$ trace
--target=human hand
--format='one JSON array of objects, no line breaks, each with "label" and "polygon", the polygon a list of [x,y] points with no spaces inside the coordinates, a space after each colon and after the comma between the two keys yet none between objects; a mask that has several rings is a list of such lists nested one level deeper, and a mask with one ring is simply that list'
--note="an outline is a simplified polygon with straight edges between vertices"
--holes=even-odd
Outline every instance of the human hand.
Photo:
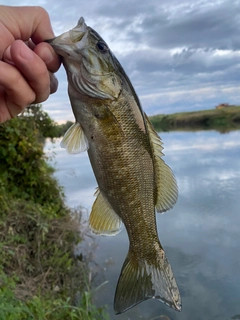
[{"label": "human hand", "polygon": [[51,46],[43,41],[54,37],[48,14],[42,7],[18,7],[0,6],[0,123],[8,120],[20,113],[26,106],[32,103],[39,103],[47,99],[49,95],[57,90],[58,83],[56,77],[52,74],[60,68],[60,59]]}]

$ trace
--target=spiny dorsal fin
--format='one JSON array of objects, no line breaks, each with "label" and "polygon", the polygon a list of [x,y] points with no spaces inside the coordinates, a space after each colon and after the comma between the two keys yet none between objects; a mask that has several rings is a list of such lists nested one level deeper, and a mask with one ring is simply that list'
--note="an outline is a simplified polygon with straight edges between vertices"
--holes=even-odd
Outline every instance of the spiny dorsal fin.
[{"label": "spiny dorsal fin", "polygon": [[154,129],[147,116],[145,114],[146,122],[150,138],[150,142],[151,144],[154,156],[154,161],[155,175],[157,187],[157,198],[155,206],[157,212],[163,212],[168,210],[173,207],[177,200],[178,194],[178,190],[176,181],[172,171],[169,166],[165,164],[161,157],[164,155],[162,151],[163,150],[162,143],[160,138]]},{"label": "spiny dorsal fin", "polygon": [[99,190],[98,188],[95,194],[97,195],[97,196],[93,205],[91,213],[89,219],[89,224],[92,231],[97,234],[109,236],[113,236],[120,232],[121,231],[122,223],[121,219],[119,217],[112,208],[110,204],[107,201],[102,195]]},{"label": "spiny dorsal fin", "polygon": [[77,122],[71,126],[67,131],[64,136],[61,142],[61,147],[66,148],[68,152],[74,154],[86,151],[89,147],[87,139],[79,123]]}]

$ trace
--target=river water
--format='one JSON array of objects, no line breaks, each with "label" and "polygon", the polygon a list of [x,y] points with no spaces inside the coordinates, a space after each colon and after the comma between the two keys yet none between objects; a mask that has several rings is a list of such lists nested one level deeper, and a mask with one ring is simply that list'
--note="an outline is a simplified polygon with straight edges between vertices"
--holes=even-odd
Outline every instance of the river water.
[{"label": "river water", "polygon": [[[181,294],[183,307],[182,312],[176,312],[160,302],[155,300],[147,300],[123,314],[115,316],[113,310],[114,293],[120,271],[128,249],[128,240],[125,230],[114,237],[96,237],[93,256],[95,266],[98,270],[98,275],[95,281],[97,285],[109,281],[96,292],[95,303],[99,306],[106,305],[111,319],[125,320],[129,319],[160,320],[221,320],[240,319],[240,148],[240,131],[234,131],[224,134],[213,131],[200,131],[198,132],[181,132],[161,133],[161,137],[164,143],[165,162],[171,167],[177,179],[179,190],[179,199],[174,208],[165,214],[157,214],[157,222],[159,237],[172,267]],[[58,141],[53,145],[48,141],[45,148],[46,152],[55,152],[54,164],[57,170],[55,175],[65,190],[67,204],[72,207],[82,206],[89,211],[94,200],[94,193],[97,185],[88,160],[87,154],[69,155],[65,150],[60,148]]]}]

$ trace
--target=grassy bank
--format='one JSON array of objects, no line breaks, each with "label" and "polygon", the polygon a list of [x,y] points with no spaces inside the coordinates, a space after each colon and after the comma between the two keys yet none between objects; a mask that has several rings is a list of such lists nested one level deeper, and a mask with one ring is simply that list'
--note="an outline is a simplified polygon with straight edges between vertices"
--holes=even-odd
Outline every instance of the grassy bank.
[{"label": "grassy bank", "polygon": [[88,280],[88,267],[85,259],[73,255],[74,245],[82,241],[83,236],[80,231],[80,220],[81,212],[71,210],[65,206],[63,190],[52,176],[53,170],[46,162],[46,158],[43,152],[43,135],[41,128],[43,124],[41,119],[45,119],[44,134],[48,135],[47,130],[52,128],[46,114],[39,109],[37,115],[29,109],[24,116],[16,118],[0,126],[0,248],[1,252],[0,259],[0,319],[11,320],[35,319],[40,320],[89,319],[109,319],[102,308],[96,308],[91,301],[91,285]]},{"label": "grassy bank", "polygon": [[163,114],[150,117],[151,122],[157,131],[186,131],[209,130],[216,130],[222,132],[227,132],[233,130],[240,130],[240,106],[231,106],[226,108],[218,109],[205,110],[193,112],[186,112],[164,115]]}]

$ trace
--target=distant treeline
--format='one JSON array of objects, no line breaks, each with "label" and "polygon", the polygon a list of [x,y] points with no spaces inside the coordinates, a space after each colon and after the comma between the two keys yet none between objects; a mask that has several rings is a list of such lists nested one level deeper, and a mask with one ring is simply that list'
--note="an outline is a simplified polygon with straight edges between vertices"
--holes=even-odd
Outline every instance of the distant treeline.
[{"label": "distant treeline", "polygon": [[65,132],[70,128],[73,123],[74,122],[68,121],[66,123],[62,124],[55,124],[55,136],[53,137],[60,137],[64,136]]},{"label": "distant treeline", "polygon": [[198,111],[194,112],[186,112],[170,114],[168,115],[162,114],[150,117],[150,120],[155,128],[158,132],[165,131],[187,131],[210,130],[216,130],[222,132],[226,132],[240,129],[240,106],[228,106],[228,107],[216,109]]},{"label": "distant treeline", "polygon": [[58,124],[51,119],[47,113],[43,111],[42,106],[41,104],[33,105],[35,104],[31,105],[25,109],[22,115],[29,118],[34,119],[34,128],[39,129],[43,138],[54,138],[63,136],[68,129],[73,123],[74,122],[68,121],[63,124]]},{"label": "distant treeline", "polygon": [[[169,114],[161,114],[149,117],[154,127],[158,132],[167,131],[188,131],[211,130],[216,130],[223,133],[235,130],[240,130],[240,106],[232,106],[228,105],[225,107],[198,111]],[[25,112],[25,114],[34,115],[35,123],[36,127],[41,127],[41,131],[44,138],[49,137],[49,138],[62,137],[73,123],[70,120],[63,124],[57,124],[42,110],[41,105],[31,105]]]}]

